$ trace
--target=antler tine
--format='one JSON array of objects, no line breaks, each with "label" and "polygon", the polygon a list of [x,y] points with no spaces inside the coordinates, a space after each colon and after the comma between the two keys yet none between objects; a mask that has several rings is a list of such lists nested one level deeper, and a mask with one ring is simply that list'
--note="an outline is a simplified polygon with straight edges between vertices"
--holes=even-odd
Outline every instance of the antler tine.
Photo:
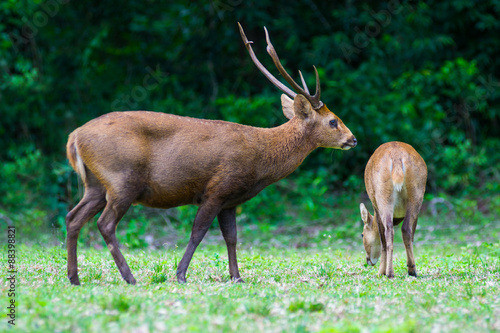
[{"label": "antler tine", "polygon": [[266,36],[266,40],[268,45],[267,50],[279,72],[292,87],[294,90],[303,95],[309,100],[312,105],[314,109],[318,109],[322,107],[323,103],[319,99],[320,92],[319,83],[319,76],[315,67],[316,75],[316,93],[313,97],[310,94],[300,71],[299,71],[304,89],[301,88],[286,71],[282,65],[280,61],[276,51],[271,43],[267,29],[264,27],[265,32]]},{"label": "antler tine", "polygon": [[318,108],[321,108],[323,105],[323,101],[322,103],[320,99],[321,91],[319,76],[318,72],[315,66],[313,65],[315,71],[316,81],[316,89],[315,94],[310,98],[312,98],[317,102],[319,106]]},{"label": "antler tine", "polygon": [[[297,94],[287,87],[280,81],[273,76],[260,62],[257,58],[253,50],[251,45],[253,42],[248,40],[240,23],[238,22],[240,33],[246,48],[249,53],[252,60],[257,67],[265,76],[272,83],[283,92],[293,99]],[[267,34],[267,29],[266,32]]]},{"label": "antler tine", "polygon": [[307,85],[304,79],[300,70],[299,69],[299,73],[303,87],[306,93],[310,95],[310,93],[308,89]]},{"label": "antler tine", "polygon": [[299,69],[299,74],[301,78],[302,84],[304,88],[305,91],[310,95],[312,100],[314,100],[314,103],[316,103],[320,106],[317,108],[322,108],[323,104],[320,100],[321,90],[318,72],[315,66],[313,66],[315,71],[316,79],[316,90],[315,94],[311,96],[307,86],[300,70]]}]

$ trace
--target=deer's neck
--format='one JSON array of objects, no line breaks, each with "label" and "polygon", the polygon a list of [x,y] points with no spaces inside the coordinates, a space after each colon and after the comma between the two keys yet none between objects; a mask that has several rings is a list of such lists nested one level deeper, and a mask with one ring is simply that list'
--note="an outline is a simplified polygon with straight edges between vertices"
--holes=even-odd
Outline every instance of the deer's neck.
[{"label": "deer's neck", "polygon": [[274,128],[266,129],[262,146],[263,158],[263,162],[266,166],[266,172],[273,181],[279,180],[285,177],[294,171],[302,162],[309,153],[317,147],[308,134],[307,125],[302,121],[295,118],[282,125]]}]

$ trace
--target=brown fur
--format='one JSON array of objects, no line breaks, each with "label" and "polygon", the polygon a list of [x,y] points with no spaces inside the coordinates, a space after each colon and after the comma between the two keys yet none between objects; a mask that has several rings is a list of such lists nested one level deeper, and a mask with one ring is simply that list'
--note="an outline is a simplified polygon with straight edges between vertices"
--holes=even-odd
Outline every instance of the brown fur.
[{"label": "brown fur", "polygon": [[[87,221],[104,208],[97,224],[124,279],[133,284],[135,280],[118,247],[115,235],[116,226],[131,204],[140,204],[152,207],[167,208],[191,204],[200,206],[194,222],[190,241],[178,268],[177,275],[179,282],[184,282],[187,268],[195,250],[214,218],[218,216],[222,232],[228,248],[230,276],[234,280],[240,280],[236,257],[235,207],[253,197],[267,186],[285,177],[296,169],[310,152],[318,147],[348,149],[356,145],[356,139],[339,118],[324,106],[318,111],[312,109],[310,102],[300,94],[293,99],[282,97],[284,113],[291,120],[275,128],[257,128],[223,121],[203,120],[160,113],[143,111],[110,113],[90,121],[70,134],[67,146],[67,154],[71,165],[84,180],[86,190],[83,199],[67,216],[68,244],[68,275],[72,284],[79,284],[77,271],[76,244],[80,229]],[[335,118],[339,124],[333,129],[328,122]]]},{"label": "brown fur", "polygon": [[367,256],[367,263],[373,266],[381,255],[379,275],[386,275],[392,279],[394,273],[392,260],[393,252],[393,239],[394,233],[393,226],[403,221],[402,233],[407,255],[408,273],[416,277],[416,268],[413,253],[413,240],[418,218],[424,195],[427,176],[427,168],[423,159],[410,145],[400,142],[390,142],[382,145],[374,152],[367,164],[365,171],[365,181],[366,189],[375,211],[373,216],[369,213],[364,205],[360,205],[361,216],[364,222],[363,241]]}]

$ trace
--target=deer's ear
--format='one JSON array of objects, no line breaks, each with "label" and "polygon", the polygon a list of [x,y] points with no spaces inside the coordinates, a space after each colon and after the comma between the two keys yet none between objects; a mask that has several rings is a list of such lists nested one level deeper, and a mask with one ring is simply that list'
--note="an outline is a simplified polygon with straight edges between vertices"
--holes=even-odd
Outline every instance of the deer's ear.
[{"label": "deer's ear", "polygon": [[360,205],[360,209],[361,217],[365,225],[366,224],[368,223],[368,212],[364,204],[362,202]]},{"label": "deer's ear", "polygon": [[302,119],[305,119],[311,116],[312,112],[313,112],[311,104],[303,95],[297,94],[294,99],[294,111],[295,115]]},{"label": "deer's ear", "polygon": [[292,119],[295,113],[294,112],[294,101],[286,95],[282,93],[281,98],[283,112],[286,118],[291,119]]}]

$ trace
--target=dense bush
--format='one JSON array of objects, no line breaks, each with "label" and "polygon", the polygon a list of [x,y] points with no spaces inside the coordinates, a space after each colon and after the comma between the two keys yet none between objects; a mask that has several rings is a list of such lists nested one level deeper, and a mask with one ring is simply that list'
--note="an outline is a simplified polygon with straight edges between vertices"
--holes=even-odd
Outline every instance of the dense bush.
[{"label": "dense bush", "polygon": [[[78,200],[77,181],[65,162],[64,148],[67,135],[75,128],[97,116],[113,110],[146,109],[212,119],[222,119],[256,126],[269,127],[284,123],[277,91],[253,65],[241,41],[236,22],[241,22],[261,61],[274,72],[273,65],[266,53],[263,26],[267,27],[284,64],[292,74],[300,68],[312,84],[312,64],[318,67],[322,83],[322,100],[342,118],[359,140],[357,149],[342,153],[324,149],[315,150],[293,177],[263,193],[264,198],[298,203],[295,208],[315,219],[325,215],[321,198],[339,188],[363,192],[362,175],[366,161],[377,146],[386,141],[399,140],[412,144],[423,156],[429,167],[428,192],[433,193],[465,194],[498,191],[500,88],[500,38],[500,5],[495,1],[351,1],[339,3],[328,1],[237,1],[213,0],[202,5],[188,1],[151,2],[129,1],[118,6],[109,1],[72,2],[58,1],[11,1],[0,4],[1,121],[0,126],[0,213],[12,216],[27,214],[38,223],[58,227],[64,224],[64,212]],[[260,200],[246,204],[253,215],[279,219],[275,207],[260,207]]]}]

